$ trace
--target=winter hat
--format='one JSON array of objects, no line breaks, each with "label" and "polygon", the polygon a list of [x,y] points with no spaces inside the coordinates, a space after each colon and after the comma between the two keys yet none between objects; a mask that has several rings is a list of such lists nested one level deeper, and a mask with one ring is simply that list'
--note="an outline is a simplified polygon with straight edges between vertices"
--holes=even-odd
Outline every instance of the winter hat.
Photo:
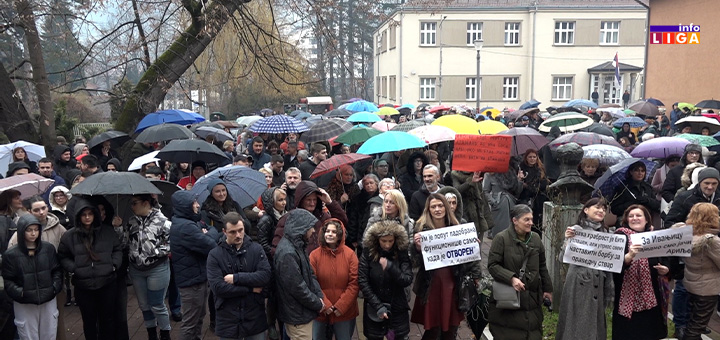
[{"label": "winter hat", "polygon": [[205,162],[201,160],[196,161],[192,162],[190,170],[194,169],[196,167],[201,167],[207,171],[207,166]]},{"label": "winter hat", "polygon": [[700,183],[704,180],[709,178],[713,178],[719,181],[720,181],[720,172],[716,169],[713,167],[708,167],[701,170],[698,175],[698,183]]},{"label": "winter hat", "polygon": [[207,190],[211,192],[216,185],[221,184],[226,186],[227,187],[225,183],[220,179],[216,178],[209,180],[207,184]]},{"label": "winter hat", "polygon": [[686,144],[684,151],[686,152],[684,153],[695,152],[702,153],[702,147],[698,144],[692,143],[687,145]]},{"label": "winter hat", "polygon": [[6,177],[11,177],[15,171],[19,170],[20,169],[26,169],[30,170],[30,168],[28,164],[22,161],[17,161],[19,162],[13,162],[8,166],[8,170],[6,174]]}]

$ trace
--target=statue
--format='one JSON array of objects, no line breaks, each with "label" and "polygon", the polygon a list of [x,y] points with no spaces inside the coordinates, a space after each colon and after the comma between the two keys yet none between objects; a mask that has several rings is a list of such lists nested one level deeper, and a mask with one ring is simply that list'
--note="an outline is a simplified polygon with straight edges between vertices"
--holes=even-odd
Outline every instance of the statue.
[{"label": "statue", "polygon": [[562,205],[575,205],[580,203],[583,196],[587,197],[594,189],[594,187],[581,178],[577,168],[583,157],[584,153],[581,147],[576,143],[568,143],[557,148],[555,152],[555,157],[561,168],[561,173],[557,180],[548,187],[548,195],[555,204]]}]

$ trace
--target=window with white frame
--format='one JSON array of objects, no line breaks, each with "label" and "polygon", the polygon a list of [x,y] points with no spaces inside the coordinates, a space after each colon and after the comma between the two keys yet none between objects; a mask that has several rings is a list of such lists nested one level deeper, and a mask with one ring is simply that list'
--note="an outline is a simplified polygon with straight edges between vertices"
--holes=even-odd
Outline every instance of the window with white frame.
[{"label": "window with white frame", "polygon": [[420,78],[420,100],[435,100],[436,78]]},{"label": "window with white frame", "polygon": [[615,45],[619,43],[619,31],[620,21],[601,21],[600,38],[600,44],[606,44]]},{"label": "window with white frame", "polygon": [[518,91],[519,77],[504,77],[503,84],[503,100],[518,100]]},{"label": "window with white frame", "polygon": [[474,41],[478,40],[482,40],[482,32],[483,22],[469,22],[467,24],[466,41],[467,45],[471,46],[474,45]]},{"label": "window with white frame", "polygon": [[505,22],[505,40],[504,45],[519,45],[520,22]]},{"label": "window with white frame", "polygon": [[436,29],[437,25],[436,22],[421,22],[420,31],[420,46],[432,46],[436,45]]},{"label": "window with white frame", "polygon": [[553,77],[553,85],[552,100],[568,100],[572,99],[572,91],[573,77]]},{"label": "window with white frame", "polygon": [[554,44],[559,45],[574,45],[574,36],[575,22],[571,21],[568,22],[564,21],[556,21],[555,24],[555,33]]},{"label": "window with white frame", "polygon": [[[479,94],[481,98],[481,93],[479,93],[479,90],[477,84],[477,78],[475,77],[468,77],[467,79],[466,77],[466,82],[465,86],[466,96],[465,96],[467,101],[472,101],[476,100]],[[482,82],[482,80],[480,80],[480,85]]]}]

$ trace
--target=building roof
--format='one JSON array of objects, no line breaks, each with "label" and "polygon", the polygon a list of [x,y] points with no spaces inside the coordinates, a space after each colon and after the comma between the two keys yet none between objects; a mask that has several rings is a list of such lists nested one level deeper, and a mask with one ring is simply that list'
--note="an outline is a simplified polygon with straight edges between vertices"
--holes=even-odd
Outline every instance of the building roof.
[{"label": "building roof", "polygon": [[[595,66],[588,69],[588,73],[599,73],[614,72],[615,68],[612,61],[608,61]],[[622,63],[619,63],[619,72],[638,72],[644,69],[641,67],[631,65]]]},{"label": "building roof", "polygon": [[[609,8],[644,9],[643,5],[639,4],[637,0],[408,0],[401,8],[405,10],[427,10],[432,11],[454,9],[523,9],[536,7],[539,9],[596,9]],[[644,4],[646,0],[638,0]]]}]

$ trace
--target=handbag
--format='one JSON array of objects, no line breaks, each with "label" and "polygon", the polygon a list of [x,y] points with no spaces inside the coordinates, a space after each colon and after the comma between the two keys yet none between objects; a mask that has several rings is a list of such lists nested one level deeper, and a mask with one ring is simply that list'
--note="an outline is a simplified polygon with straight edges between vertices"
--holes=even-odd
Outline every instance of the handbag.
[{"label": "handbag", "polygon": [[[496,281],[493,282],[493,298],[496,302],[496,308],[502,309],[515,310],[520,309],[520,299],[519,292],[515,290],[515,288],[510,285]],[[529,255],[528,253],[525,258],[519,273],[518,277],[521,281],[524,276]]]},{"label": "handbag", "polygon": [[461,281],[460,288],[458,291],[458,310],[463,313],[468,312],[475,303],[478,296],[477,289],[475,285],[474,280],[469,276],[465,276]]}]

